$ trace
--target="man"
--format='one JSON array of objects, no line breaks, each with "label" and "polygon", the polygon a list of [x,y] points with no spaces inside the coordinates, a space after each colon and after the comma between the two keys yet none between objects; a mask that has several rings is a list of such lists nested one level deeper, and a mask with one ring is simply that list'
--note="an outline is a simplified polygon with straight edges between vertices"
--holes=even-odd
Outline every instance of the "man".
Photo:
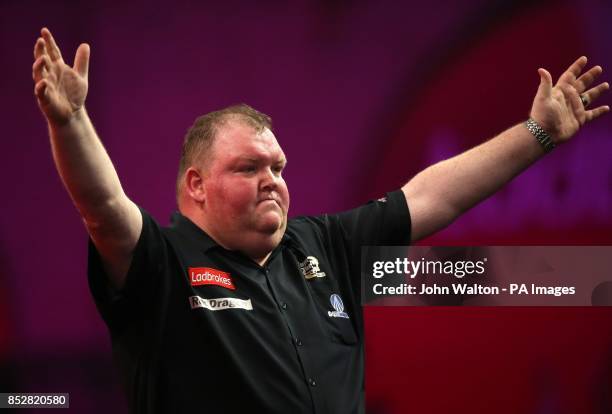
[{"label": "man", "polygon": [[163,228],[126,196],[110,160],[94,130],[85,109],[89,55],[89,45],[79,45],[73,68],[66,65],[50,32],[43,28],[34,48],[33,76],[37,101],[48,122],[54,159],[59,173],[84,221],[91,239],[89,273],[91,289],[99,309],[110,330],[115,356],[121,369],[132,413],[249,410],[256,412],[335,413],[363,412],[363,323],[359,303],[360,285],[359,254],[361,245],[406,245],[447,226],[458,216],[494,192],[557,145],[567,142],[583,125],[609,111],[609,106],[586,109],[609,87],[606,82],[590,88],[602,69],[598,65],[583,73],[587,59],[581,56],[553,86],[551,74],[539,68],[540,83],[527,123],[514,126],[494,138],[458,156],[429,167],[387,197],[342,214],[287,220],[289,193],[282,175],[287,160],[273,133],[270,118],[243,104],[199,117],[185,138],[177,183],[178,212],[171,227]]}]

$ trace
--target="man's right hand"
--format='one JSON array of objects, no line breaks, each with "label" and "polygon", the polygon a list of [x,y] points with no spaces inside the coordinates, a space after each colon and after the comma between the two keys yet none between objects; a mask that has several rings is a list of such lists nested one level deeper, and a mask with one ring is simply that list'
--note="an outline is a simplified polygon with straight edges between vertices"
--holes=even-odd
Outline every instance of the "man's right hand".
[{"label": "man's right hand", "polygon": [[64,62],[60,51],[53,37],[47,28],[43,28],[34,48],[34,55],[35,61],[33,65],[32,73],[35,84],[34,90],[39,106],[49,122],[59,126],[66,124],[76,112],[83,108],[88,89],[88,68],[90,52],[89,45],[81,44],[77,49],[73,68],[69,66]]}]

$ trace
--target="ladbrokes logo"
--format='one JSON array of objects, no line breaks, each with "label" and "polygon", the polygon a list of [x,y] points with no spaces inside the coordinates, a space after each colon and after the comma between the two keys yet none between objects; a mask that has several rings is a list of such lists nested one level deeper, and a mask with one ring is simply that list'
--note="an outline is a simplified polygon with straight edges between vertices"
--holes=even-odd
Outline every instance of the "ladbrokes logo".
[{"label": "ladbrokes logo", "polygon": [[234,290],[236,289],[231,278],[230,274],[213,268],[201,267],[189,267],[188,272],[191,286],[212,285],[220,286],[229,289]]}]

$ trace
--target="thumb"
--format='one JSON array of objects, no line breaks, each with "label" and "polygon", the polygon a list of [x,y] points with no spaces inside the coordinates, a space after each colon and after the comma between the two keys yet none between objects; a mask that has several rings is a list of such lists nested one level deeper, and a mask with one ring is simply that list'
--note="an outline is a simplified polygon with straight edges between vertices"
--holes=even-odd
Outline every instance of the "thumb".
[{"label": "thumb", "polygon": [[84,43],[78,46],[78,48],[76,52],[74,64],[74,70],[80,75],[87,78],[88,74],[88,70],[90,54],[90,48],[88,44]]},{"label": "thumb", "polygon": [[545,69],[539,67],[538,72],[540,76],[540,82],[537,93],[543,97],[546,98],[550,97],[552,93],[552,77],[550,73]]}]

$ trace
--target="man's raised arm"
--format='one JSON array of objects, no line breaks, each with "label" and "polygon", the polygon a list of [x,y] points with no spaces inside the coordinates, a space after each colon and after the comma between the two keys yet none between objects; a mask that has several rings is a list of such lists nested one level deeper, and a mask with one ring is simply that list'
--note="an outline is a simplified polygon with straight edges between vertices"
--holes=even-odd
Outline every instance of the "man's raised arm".
[{"label": "man's raised arm", "polygon": [[48,29],[43,28],[34,48],[33,78],[35,85],[34,92],[41,110],[47,119],[53,156],[58,171],[66,188],[83,219],[88,231],[102,258],[111,283],[116,288],[122,288],[142,226],[142,218],[139,209],[124,193],[112,162],[97,135],[84,107],[88,86],[88,69],[90,50],[88,44],[82,44],[78,47],[72,69],[63,60],[60,51]]},{"label": "man's raised arm", "polygon": [[[516,125],[490,140],[457,156],[433,165],[419,173],[402,188],[409,206],[412,222],[412,241],[419,240],[447,226],[464,212],[494,193],[546,153],[545,147],[550,148],[541,132],[545,132],[556,146],[566,142],[585,124],[609,111],[609,106],[600,106],[590,110],[586,108],[610,87],[606,82],[595,87],[589,88],[603,70],[597,65],[581,75],[588,60],[582,56],[563,73],[553,88],[551,73],[539,68],[540,84],[529,115],[535,123],[530,125],[534,132],[530,132],[526,124]],[[535,135],[540,135],[543,142],[536,140]]]}]

